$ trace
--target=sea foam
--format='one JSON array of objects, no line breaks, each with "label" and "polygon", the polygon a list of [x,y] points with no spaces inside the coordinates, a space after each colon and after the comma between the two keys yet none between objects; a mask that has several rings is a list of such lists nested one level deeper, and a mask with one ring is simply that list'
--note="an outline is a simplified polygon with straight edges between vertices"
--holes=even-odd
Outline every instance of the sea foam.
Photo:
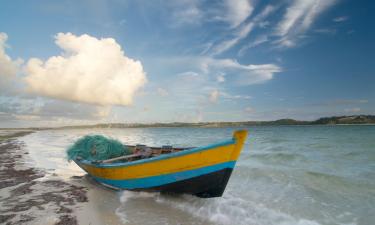
[{"label": "sea foam", "polygon": [[[160,218],[154,218],[154,222],[158,224],[155,220],[162,219],[163,216],[167,216],[169,212],[176,210],[188,217],[192,216],[196,219],[194,224],[212,224],[227,225],[231,224],[244,225],[252,224],[257,225],[271,225],[275,224],[282,225],[319,225],[319,223],[311,220],[300,218],[296,218],[282,212],[268,208],[260,203],[253,202],[228,194],[221,198],[203,199],[188,195],[167,195],[155,193],[134,192],[124,191],[120,197],[120,200],[122,204],[116,211],[117,214],[125,224],[137,219],[130,219],[131,216],[136,216],[136,214],[131,213],[131,209],[127,205],[134,205],[134,201],[138,201],[142,199],[143,204],[154,205],[150,210],[154,207],[159,207],[159,209],[163,209],[166,213],[159,214]],[[143,212],[143,214],[148,215],[152,212]]]}]

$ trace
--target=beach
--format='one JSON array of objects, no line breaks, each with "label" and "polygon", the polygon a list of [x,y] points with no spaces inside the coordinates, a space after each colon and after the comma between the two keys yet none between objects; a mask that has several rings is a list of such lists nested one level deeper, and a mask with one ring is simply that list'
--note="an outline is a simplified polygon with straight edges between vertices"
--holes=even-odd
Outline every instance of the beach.
[{"label": "beach", "polygon": [[68,162],[65,150],[79,138],[88,134],[101,134],[131,145],[143,143],[149,146],[171,145],[184,147],[202,146],[231,138],[232,132],[245,127],[209,128],[193,128],[189,127],[169,128],[149,128],[52,129],[18,134],[1,140],[0,149],[1,158],[0,215],[0,224],[88,224],[97,225],[104,224],[113,225],[120,224],[135,225],[139,224],[202,225],[286,225],[371,225],[375,218],[372,211],[375,206],[375,151],[375,126],[250,126],[245,128],[249,131],[249,136],[222,198],[202,199],[188,195],[169,195],[163,194],[112,190],[100,185],[87,176],[74,162]]},{"label": "beach", "polygon": [[87,188],[81,186],[73,181],[69,182],[64,181],[55,176],[51,176],[47,177],[44,171],[32,167],[27,161],[28,152],[23,147],[23,143],[15,138],[32,133],[28,131],[14,131],[3,134],[0,144],[0,161],[1,165],[0,174],[1,183],[0,186],[0,223],[5,224],[56,224],[61,225],[78,224],[76,215],[76,211],[88,201],[87,196]]}]

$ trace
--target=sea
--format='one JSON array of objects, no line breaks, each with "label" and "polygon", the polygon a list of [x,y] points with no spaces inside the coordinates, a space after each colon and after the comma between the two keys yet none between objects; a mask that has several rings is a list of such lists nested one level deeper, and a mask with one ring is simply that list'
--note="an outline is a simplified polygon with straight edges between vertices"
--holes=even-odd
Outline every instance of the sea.
[{"label": "sea", "polygon": [[[47,174],[69,180],[77,176],[83,176],[78,182],[89,189],[89,204],[84,207],[85,215],[96,215],[89,224],[162,224],[181,225],[185,224],[256,225],[375,225],[375,125],[343,125],[316,126],[262,126],[211,128],[199,128],[181,127],[177,128],[75,129],[47,130],[36,132],[20,138],[29,152],[30,163],[40,169],[45,170]],[[149,146],[171,145],[179,147],[203,146],[231,138],[234,130],[245,129],[249,132],[247,141],[234,170],[223,197],[207,199],[203,199],[188,195],[164,195],[166,194],[110,190],[92,182],[78,166],[66,160],[66,149],[82,136],[89,134],[101,134],[118,139],[127,144],[145,144]]]}]

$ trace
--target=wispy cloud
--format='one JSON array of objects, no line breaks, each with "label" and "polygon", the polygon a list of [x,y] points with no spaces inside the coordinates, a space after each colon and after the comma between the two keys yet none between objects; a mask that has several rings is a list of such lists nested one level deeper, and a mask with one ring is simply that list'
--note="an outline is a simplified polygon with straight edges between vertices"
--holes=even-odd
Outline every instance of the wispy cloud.
[{"label": "wispy cloud", "polygon": [[244,109],[245,113],[254,113],[255,111],[255,109],[251,107],[247,107]]},{"label": "wispy cloud", "polygon": [[291,47],[295,46],[296,42],[300,35],[304,34],[318,17],[319,15],[333,5],[337,0],[294,0],[292,4],[287,8],[282,20],[278,24],[275,30],[275,35],[281,37],[275,42],[281,47]]},{"label": "wispy cloud", "polygon": [[333,19],[333,22],[337,22],[337,23],[346,21],[350,18],[346,16],[339,16],[341,17],[337,17]]},{"label": "wispy cloud", "polygon": [[20,115],[15,114],[13,115],[15,119],[20,120],[25,120],[29,121],[38,120],[40,119],[40,116],[35,115],[23,114],[18,114]]},{"label": "wispy cloud", "polygon": [[361,111],[361,108],[357,107],[353,108],[349,108],[344,110],[345,112],[352,113],[357,113]]},{"label": "wispy cloud", "polygon": [[34,126],[50,126],[78,124],[97,122],[103,120],[108,119],[112,109],[109,107],[96,106],[82,103],[74,103],[61,100],[49,100],[38,98],[27,98],[12,96],[14,97],[0,97],[0,119],[6,118],[13,123],[18,122],[25,125],[26,124]]},{"label": "wispy cloud", "polygon": [[241,40],[248,36],[248,35],[251,31],[253,28],[254,24],[253,23],[249,23],[241,27],[237,31],[234,36],[236,36],[234,38],[227,40],[221,42],[214,47],[212,51],[211,55],[217,55],[222,53],[226,51],[234,46]]},{"label": "wispy cloud", "polygon": [[227,11],[225,16],[222,18],[225,20],[230,24],[231,28],[233,28],[237,27],[247,19],[252,13],[254,8],[250,1],[248,0],[225,0],[224,3],[226,7]]},{"label": "wispy cloud", "polygon": [[204,1],[194,0],[181,0],[179,1],[171,1],[171,4],[169,6],[172,13],[172,25],[175,26],[200,24],[204,22],[220,21],[228,24],[230,29],[234,29],[238,27],[245,22],[248,17],[252,14],[254,7],[251,0],[225,0],[211,4],[209,8],[203,8]]},{"label": "wispy cloud", "polygon": [[[168,98],[162,100],[163,108],[174,111],[182,110],[186,113],[192,115],[199,115],[199,117],[206,115],[205,112],[212,107],[221,107],[225,104],[236,104],[236,102],[242,103],[251,99],[251,96],[244,94],[232,93],[232,87],[240,85],[248,85],[265,82],[273,78],[274,75],[282,70],[279,66],[272,64],[242,64],[233,59],[216,59],[211,57],[197,56],[185,56],[187,57],[159,59],[161,64],[171,68],[179,68],[183,67],[189,70],[185,72],[179,73],[168,79],[168,91],[170,96],[180,99],[176,102]],[[185,115],[180,115],[178,118],[179,121],[184,120]],[[242,115],[243,110],[237,112]]]},{"label": "wispy cloud", "polygon": [[201,59],[201,63],[200,65],[203,71],[209,72],[213,70],[214,71],[228,71],[233,73],[235,77],[236,83],[240,85],[247,85],[265,82],[266,81],[272,79],[274,74],[282,71],[281,67],[274,64],[255,64],[243,65],[232,59],[216,59],[207,57]]},{"label": "wispy cloud", "polygon": [[235,30],[232,38],[222,41],[217,44],[212,48],[211,55],[218,55],[230,49],[236,45],[242,40],[248,36],[256,26],[260,26],[260,25],[271,13],[275,11],[276,7],[271,5],[267,5],[265,8],[250,21],[247,23],[245,23],[240,26]]},{"label": "wispy cloud", "polygon": [[212,90],[209,95],[209,102],[213,103],[217,103],[218,99],[219,99],[220,93],[219,91],[215,89],[216,90]]},{"label": "wispy cloud", "polygon": [[367,104],[369,101],[366,99],[333,99],[335,100],[331,100],[318,103],[310,104],[313,106],[333,106],[350,105]]},{"label": "wispy cloud", "polygon": [[199,24],[202,20],[204,18],[204,14],[199,7],[199,1],[195,0],[183,0],[181,1],[174,1],[172,2],[173,14],[172,12],[173,22],[174,26],[178,25],[177,26],[189,24]]},{"label": "wispy cloud", "polygon": [[241,56],[249,49],[255,47],[264,43],[268,41],[269,40],[267,35],[261,35],[259,36],[253,41],[247,44],[242,47],[241,48],[238,53],[239,56]]},{"label": "wispy cloud", "polygon": [[275,74],[284,71],[281,67],[276,64],[271,63],[265,64],[240,64],[236,59],[223,58],[219,59],[206,56],[191,56],[187,57],[176,57],[172,59],[168,58],[164,59],[159,59],[161,63],[172,68],[177,67],[182,67],[189,68],[189,72],[185,72],[177,76],[186,77],[186,81],[206,79],[209,82],[218,84],[211,81],[217,81],[217,76],[220,75],[225,74],[225,82],[226,82],[236,85],[247,85],[265,82],[273,78]]},{"label": "wispy cloud", "polygon": [[315,29],[314,31],[315,33],[326,34],[332,35],[337,33],[337,30],[335,29],[325,28],[321,28],[319,29]]},{"label": "wispy cloud", "polygon": [[157,90],[157,94],[164,97],[169,95],[169,93],[166,89],[162,88],[158,88]]},{"label": "wispy cloud", "polygon": [[220,83],[225,82],[226,78],[225,80],[225,74],[222,72],[220,72],[216,77],[216,81]]},{"label": "wispy cloud", "polygon": [[258,24],[258,25],[262,26],[262,24],[260,23],[264,22],[265,19],[272,13],[279,8],[277,7],[279,6],[272,5],[268,5],[266,6],[265,6],[261,12],[254,17],[253,22]]},{"label": "wispy cloud", "polygon": [[92,114],[92,116],[99,119],[102,118],[107,118],[110,114],[112,110],[112,106],[96,106],[96,107],[95,111]]},{"label": "wispy cloud", "polygon": [[180,98],[180,99],[184,99],[185,103],[189,102],[189,104],[193,102],[196,103],[198,98],[206,98],[207,93],[213,89],[208,81],[207,77],[197,72],[193,71],[185,71],[187,72],[180,73],[168,81],[168,93],[172,96]]},{"label": "wispy cloud", "polygon": [[252,98],[251,96],[247,95],[233,95],[223,91],[221,91],[221,96],[223,96],[223,98],[234,100],[248,100]]}]

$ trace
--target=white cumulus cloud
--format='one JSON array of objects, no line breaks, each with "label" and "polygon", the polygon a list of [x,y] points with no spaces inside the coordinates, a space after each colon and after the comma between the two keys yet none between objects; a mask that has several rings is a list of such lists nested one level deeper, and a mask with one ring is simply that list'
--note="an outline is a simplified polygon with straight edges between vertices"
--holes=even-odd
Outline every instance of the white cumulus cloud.
[{"label": "white cumulus cloud", "polygon": [[7,46],[6,43],[8,37],[6,33],[0,33],[0,90],[3,91],[13,88],[9,86],[11,86],[11,82],[15,80],[16,79],[16,75],[19,68],[20,64],[22,64],[22,59],[12,60],[10,56],[6,54],[5,50]]},{"label": "white cumulus cloud", "polygon": [[113,38],[103,38],[99,39],[86,34],[79,36],[69,33],[58,33],[55,37],[55,42],[63,51],[61,55],[49,57],[45,62],[37,58],[33,58],[29,60],[26,66],[26,75],[25,80],[30,91],[36,94],[59,99],[102,105],[128,105],[132,103],[134,93],[146,83],[146,77],[141,62],[130,58],[126,56],[118,43]]}]

